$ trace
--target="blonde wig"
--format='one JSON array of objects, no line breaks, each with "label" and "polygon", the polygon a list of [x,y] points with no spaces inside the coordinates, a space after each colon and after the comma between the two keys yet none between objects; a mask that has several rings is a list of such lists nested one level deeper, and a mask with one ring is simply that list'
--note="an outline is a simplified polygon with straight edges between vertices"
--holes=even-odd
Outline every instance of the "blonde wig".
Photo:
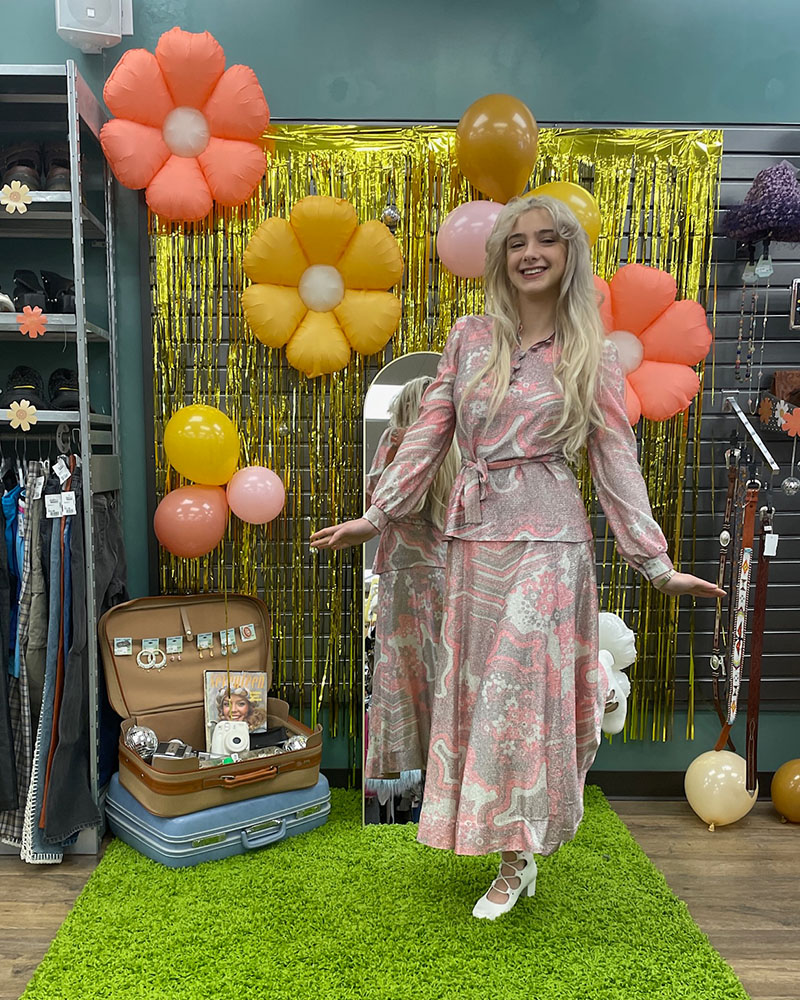
[{"label": "blonde wig", "polygon": [[519,319],[516,290],[509,279],[507,265],[507,240],[520,216],[535,209],[545,210],[551,217],[557,237],[566,245],[567,257],[556,309],[555,338],[557,357],[554,374],[564,398],[563,409],[559,420],[545,436],[556,441],[569,461],[576,462],[591,429],[606,426],[595,396],[605,334],[598,308],[598,296],[593,281],[588,237],[572,212],[563,202],[546,196],[513,199],[501,209],[486,245],[485,291],[486,295],[486,314],[493,319],[493,343],[487,363],[467,387],[458,408],[486,375],[493,378],[493,390],[489,402],[487,422],[495,415],[508,389],[512,354],[518,344]]},{"label": "blonde wig", "polygon": [[[449,499],[453,484],[461,464],[461,455],[454,439],[426,495],[416,509],[415,514],[425,506],[426,501],[430,501],[430,514],[434,524],[440,531],[444,530]],[[414,423],[419,415],[422,398],[427,387],[434,381],[431,376],[422,376],[407,382],[389,406],[389,426],[393,429],[403,431]]]}]

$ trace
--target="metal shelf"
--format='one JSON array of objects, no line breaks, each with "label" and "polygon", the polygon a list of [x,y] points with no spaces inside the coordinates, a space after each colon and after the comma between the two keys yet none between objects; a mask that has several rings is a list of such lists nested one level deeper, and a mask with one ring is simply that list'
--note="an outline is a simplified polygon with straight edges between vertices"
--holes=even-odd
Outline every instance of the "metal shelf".
[{"label": "metal shelf", "polygon": [[[0,238],[69,238],[72,233],[72,210],[71,195],[69,191],[30,191],[31,202],[27,207],[27,211],[21,215],[17,212],[11,214],[4,210],[0,211]],[[106,227],[85,205],[80,209],[83,222],[83,239],[106,240]]]},{"label": "metal shelf", "polygon": [[[55,333],[58,337],[74,342],[77,338],[78,327],[76,314],[43,313],[47,318],[47,326],[46,333],[42,335],[47,338],[48,334]],[[22,339],[17,320],[18,311],[0,313],[0,341],[5,341]],[[108,331],[87,321],[84,325],[87,340],[91,342],[110,342],[110,337]]]}]

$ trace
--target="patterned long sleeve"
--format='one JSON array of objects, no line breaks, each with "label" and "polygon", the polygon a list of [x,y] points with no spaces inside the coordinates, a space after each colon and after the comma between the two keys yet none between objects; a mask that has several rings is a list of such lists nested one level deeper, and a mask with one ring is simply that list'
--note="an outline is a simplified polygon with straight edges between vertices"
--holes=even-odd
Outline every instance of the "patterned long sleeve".
[{"label": "patterned long sleeve", "polygon": [[625,381],[615,345],[608,341],[603,355],[598,397],[607,425],[605,429],[595,429],[588,439],[588,457],[597,495],[608,523],[614,533],[619,551],[627,562],[649,580],[657,579],[674,567],[667,553],[667,543],[662,531],[653,518],[647,491],[638,461],[636,441],[628,419],[625,404]]},{"label": "patterned long sleeve", "polygon": [[458,368],[458,342],[462,321],[458,321],[451,331],[438,367],[436,377],[424,394],[418,419],[408,428],[392,462],[385,470],[374,491],[371,505],[363,516],[379,530],[383,530],[389,522],[408,516],[418,509],[451,445],[456,424],[453,386]]},{"label": "patterned long sleeve", "polygon": [[391,427],[387,427],[383,432],[379,441],[370,467],[365,477],[365,500],[368,508],[371,503],[371,498],[383,472],[389,463],[389,457],[391,452],[396,450],[398,442],[393,438],[395,433]]}]

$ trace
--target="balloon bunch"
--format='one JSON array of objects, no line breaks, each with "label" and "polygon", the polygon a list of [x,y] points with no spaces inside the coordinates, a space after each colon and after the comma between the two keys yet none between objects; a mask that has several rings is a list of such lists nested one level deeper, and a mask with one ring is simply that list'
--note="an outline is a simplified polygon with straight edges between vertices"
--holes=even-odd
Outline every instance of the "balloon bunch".
[{"label": "balloon bunch", "polygon": [[[463,278],[478,278],[483,275],[485,264],[485,244],[503,204],[514,197],[522,194],[529,181],[538,154],[538,125],[529,108],[516,98],[503,94],[493,94],[481,98],[470,106],[459,121],[456,133],[456,154],[461,171],[473,186],[493,199],[468,202],[455,208],[444,220],[437,234],[437,252],[444,265],[454,274]],[[559,199],[569,205],[586,231],[591,245],[596,242],[600,231],[600,212],[594,197],[577,183],[554,181],[527,192],[524,196],[545,195]]]},{"label": "balloon bunch", "polygon": [[274,519],[285,505],[285,492],[281,479],[267,467],[251,466],[236,471],[240,453],[239,435],[232,421],[217,408],[201,404],[192,404],[177,411],[167,424],[164,434],[164,447],[169,462],[179,474],[193,481],[193,485],[183,486],[169,492],[158,505],[154,518],[154,531],[161,545],[174,555],[193,558],[207,554],[221,542],[227,525],[229,509],[242,520],[252,524],[264,524]]}]

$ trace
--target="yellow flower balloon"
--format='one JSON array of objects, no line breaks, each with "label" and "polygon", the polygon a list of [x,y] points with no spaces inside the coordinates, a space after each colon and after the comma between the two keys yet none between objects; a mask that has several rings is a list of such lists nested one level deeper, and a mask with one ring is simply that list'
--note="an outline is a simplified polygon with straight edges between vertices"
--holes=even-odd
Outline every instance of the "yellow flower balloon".
[{"label": "yellow flower balloon", "polygon": [[236,470],[239,461],[240,443],[237,429],[230,419],[217,408],[202,404],[193,404],[180,409],[171,417],[164,431],[164,448],[169,462],[179,474],[197,483],[205,485],[222,485],[228,482]]},{"label": "yellow flower balloon", "polygon": [[324,196],[309,196],[296,203],[288,220],[276,217],[265,220],[251,238],[244,255],[244,270],[253,283],[243,292],[242,303],[250,327],[261,342],[272,348],[286,347],[287,362],[310,377],[341,370],[349,363],[352,349],[362,355],[374,354],[388,343],[400,319],[401,301],[387,290],[402,278],[403,260],[395,239],[384,224],[373,219],[359,226],[354,207],[345,200]]}]

